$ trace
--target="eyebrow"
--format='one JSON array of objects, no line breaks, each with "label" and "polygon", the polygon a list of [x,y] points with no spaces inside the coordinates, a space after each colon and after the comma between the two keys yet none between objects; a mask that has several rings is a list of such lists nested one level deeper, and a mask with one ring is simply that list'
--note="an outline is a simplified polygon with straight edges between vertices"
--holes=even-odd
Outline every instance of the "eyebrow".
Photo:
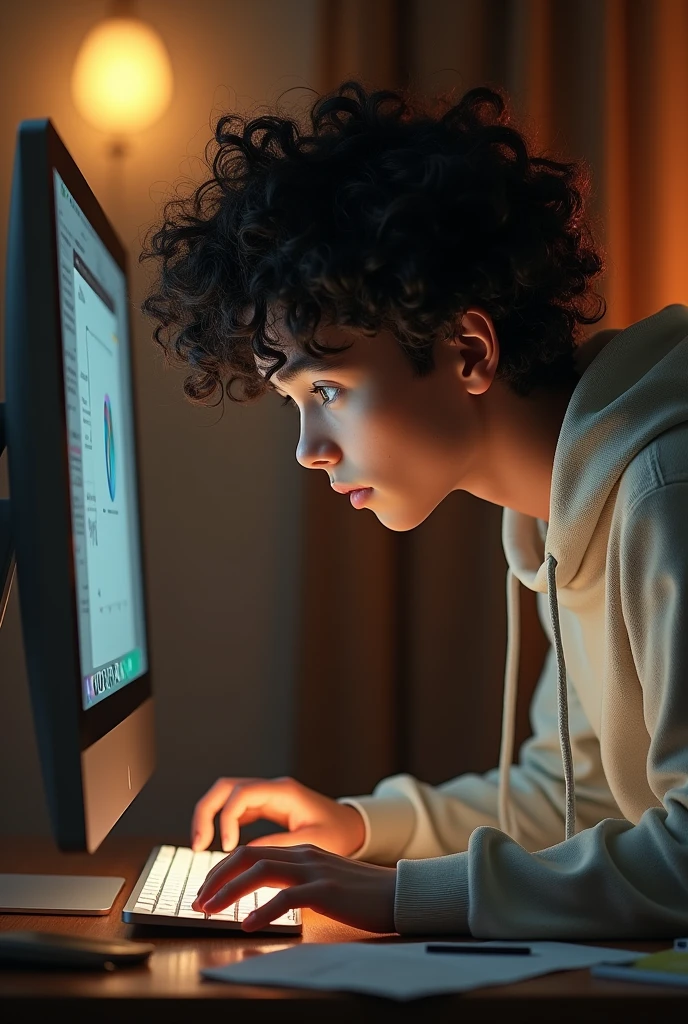
[{"label": "eyebrow", "polygon": [[275,388],[293,382],[297,376],[304,372],[328,369],[338,369],[343,367],[345,363],[344,352],[325,358],[320,358],[304,353],[295,357],[278,372],[280,379],[278,384],[271,379],[268,383]]}]

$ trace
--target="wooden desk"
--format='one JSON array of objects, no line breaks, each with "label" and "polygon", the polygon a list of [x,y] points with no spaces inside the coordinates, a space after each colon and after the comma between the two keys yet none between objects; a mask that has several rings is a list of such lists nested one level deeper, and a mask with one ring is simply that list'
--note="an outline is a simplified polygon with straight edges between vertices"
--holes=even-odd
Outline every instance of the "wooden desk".
[{"label": "wooden desk", "polygon": [[[251,952],[284,949],[297,942],[404,941],[397,936],[379,937],[347,927],[305,910],[303,938],[233,934],[131,926],[121,923],[122,908],[156,839],[107,839],[96,855],[63,855],[46,840],[0,840],[0,871],[108,874],[126,877],[127,883],[108,917],[63,917],[0,915],[0,927],[135,938],[154,942],[157,948],[147,965],[107,972],[0,970],[0,1006],[4,1022],[63,1021],[102,1024],[109,1022],[165,1021],[169,1024],[194,1024],[203,1017],[237,1022],[297,1020],[303,1022],[375,1021],[490,1022],[508,1020],[507,1024],[580,1021],[628,1024],[634,1013],[660,1015],[663,1023],[688,1019],[688,993],[684,990],[591,979],[588,971],[563,972],[516,984],[402,1003],[367,996],[229,985],[202,980],[199,968],[235,962]],[[669,943],[609,943],[648,952],[667,947]]]}]

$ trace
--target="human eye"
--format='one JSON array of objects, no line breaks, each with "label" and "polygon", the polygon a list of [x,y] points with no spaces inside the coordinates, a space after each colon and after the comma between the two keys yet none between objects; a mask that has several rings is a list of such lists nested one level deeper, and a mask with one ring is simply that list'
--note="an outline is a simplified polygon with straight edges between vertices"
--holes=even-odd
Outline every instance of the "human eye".
[{"label": "human eye", "polygon": [[[334,386],[318,386],[316,385],[309,389],[310,393],[320,395],[323,405],[328,405],[333,403],[339,396],[342,389]],[[334,393],[332,397],[327,397],[328,392]]]}]

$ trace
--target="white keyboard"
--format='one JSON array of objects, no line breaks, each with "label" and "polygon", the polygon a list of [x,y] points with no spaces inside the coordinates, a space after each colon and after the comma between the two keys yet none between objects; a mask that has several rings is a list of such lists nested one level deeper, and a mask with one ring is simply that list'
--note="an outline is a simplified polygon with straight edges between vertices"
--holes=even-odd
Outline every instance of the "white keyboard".
[{"label": "white keyboard", "polygon": [[[153,850],[123,910],[123,921],[130,923],[181,925],[241,930],[241,923],[249,913],[270,900],[279,892],[279,888],[263,887],[230,905],[221,912],[207,916],[192,909],[192,905],[202,884],[210,870],[228,855],[220,851],[199,851],[194,853],[190,848],[162,845]],[[292,909],[264,927],[261,931],[300,934],[302,925],[300,909]]]}]

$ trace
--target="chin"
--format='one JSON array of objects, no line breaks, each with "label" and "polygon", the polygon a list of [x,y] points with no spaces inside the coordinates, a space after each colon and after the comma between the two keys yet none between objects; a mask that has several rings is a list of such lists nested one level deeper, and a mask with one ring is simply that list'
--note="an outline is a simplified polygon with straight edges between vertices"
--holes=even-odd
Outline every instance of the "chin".
[{"label": "chin", "polygon": [[433,507],[425,511],[411,509],[388,512],[380,512],[373,510],[381,524],[387,528],[395,532],[407,532],[413,529],[425,521],[433,510]]}]

